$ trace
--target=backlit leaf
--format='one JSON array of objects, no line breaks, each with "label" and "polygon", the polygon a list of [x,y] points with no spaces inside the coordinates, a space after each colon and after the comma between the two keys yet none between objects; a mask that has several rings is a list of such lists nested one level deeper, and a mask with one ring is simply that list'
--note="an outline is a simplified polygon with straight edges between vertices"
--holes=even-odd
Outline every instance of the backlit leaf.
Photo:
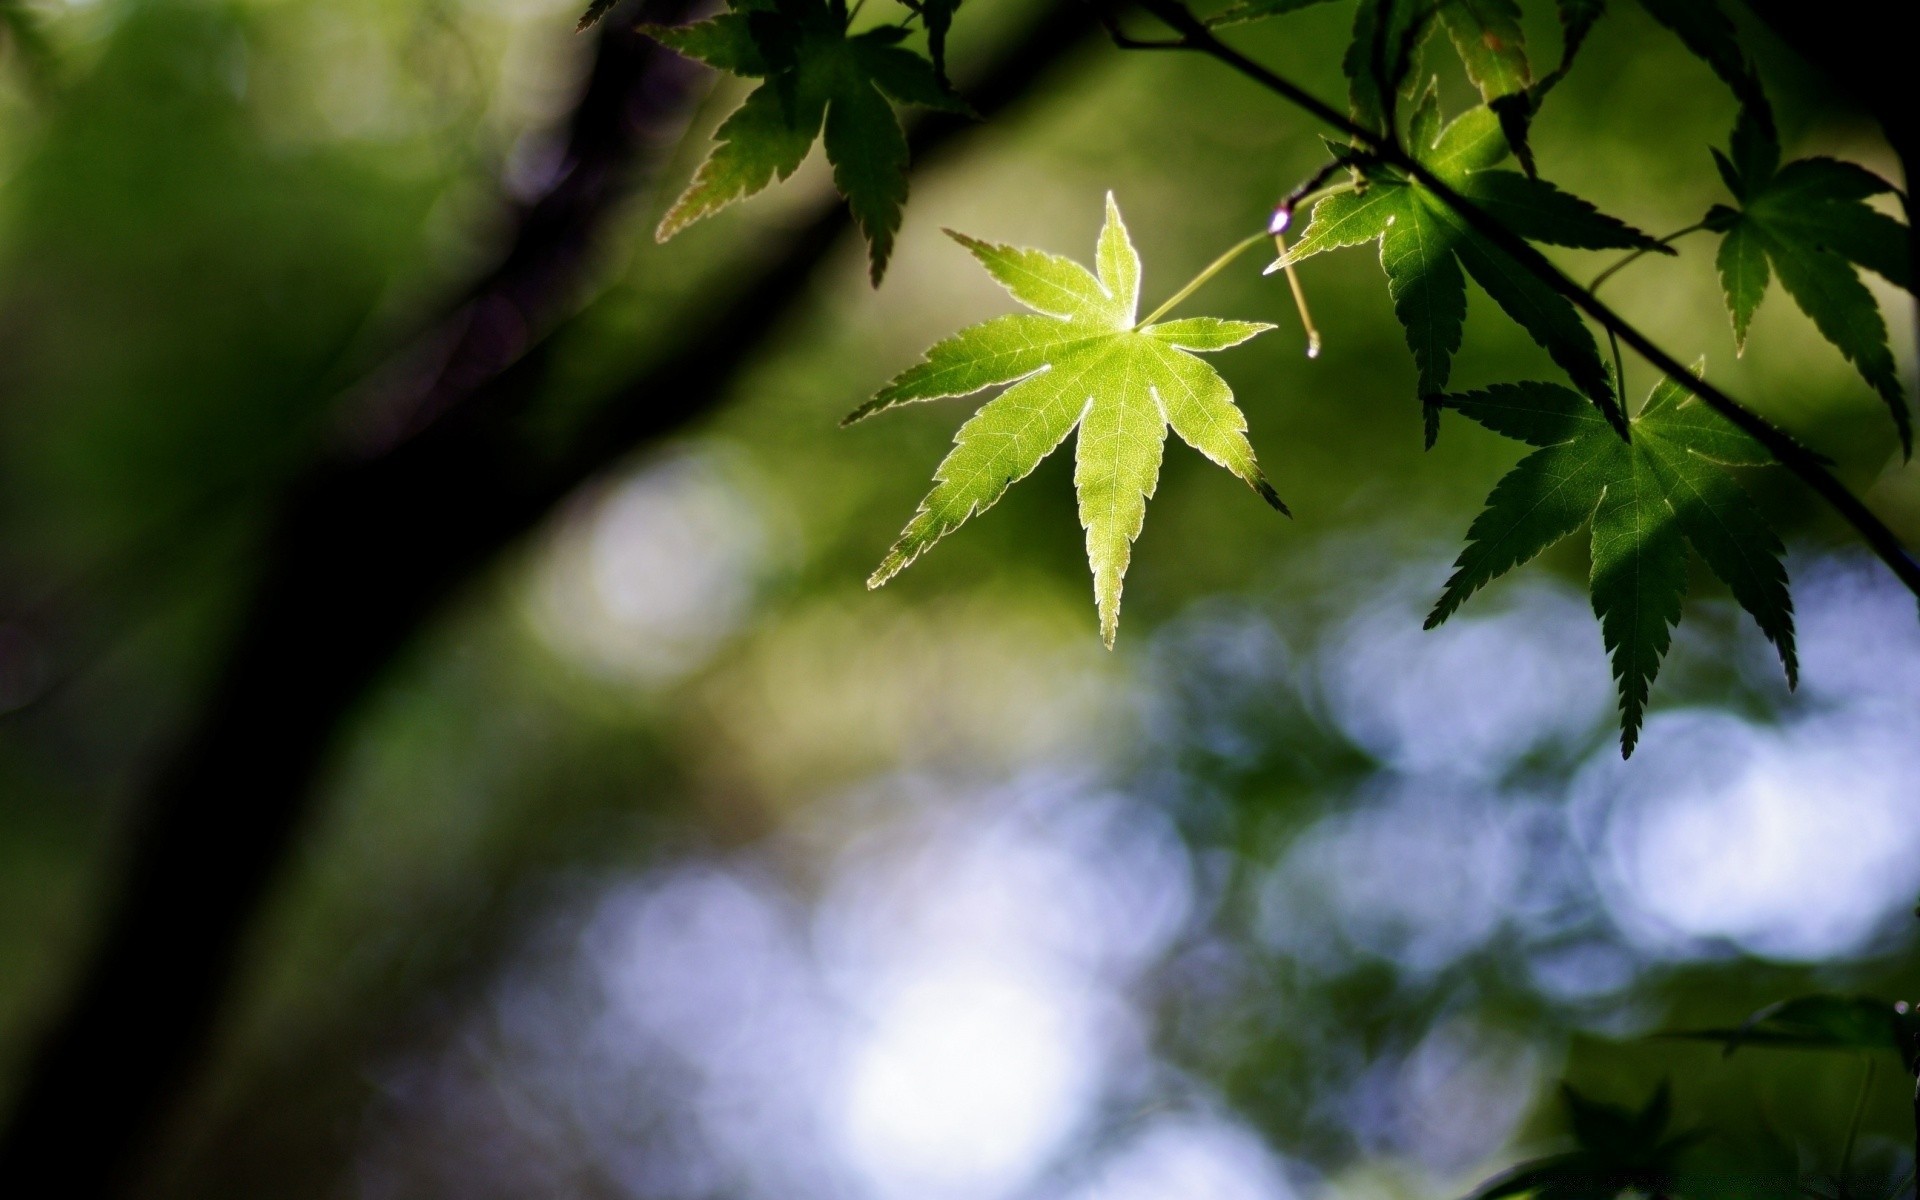
[{"label": "backlit leaf", "polygon": [[1265,324],[1200,317],[1141,326],[1136,318],[1141,265],[1111,195],[1096,254],[1097,274],[1061,256],[953,235],[1015,298],[1036,312],[995,318],[945,339],[847,419],[849,423],[898,404],[971,394],[988,387],[1011,383],[960,428],[953,449],[935,471],[935,485],[868,583],[878,588],[949,532],[992,505],[1078,428],[1074,478],[1103,637],[1110,647],[1117,629],[1124,577],[1157,480],[1167,430],[1243,480],[1273,507],[1286,511],[1257,465],[1241,412],[1224,380],[1194,353],[1229,348],[1273,327]]}]

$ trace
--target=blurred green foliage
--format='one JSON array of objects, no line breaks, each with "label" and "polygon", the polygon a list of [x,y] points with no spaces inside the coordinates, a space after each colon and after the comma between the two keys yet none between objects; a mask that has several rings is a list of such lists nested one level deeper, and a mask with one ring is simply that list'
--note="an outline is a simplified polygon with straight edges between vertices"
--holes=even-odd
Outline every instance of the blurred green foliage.
[{"label": "blurred green foliage", "polygon": [[[1341,938],[1333,891],[1375,886],[1418,913],[1464,903],[1397,861],[1334,854],[1350,814],[1467,813],[1450,832],[1521,811],[1578,827],[1611,739],[1606,707],[1585,706],[1480,777],[1410,764],[1364,732],[1375,695],[1342,708],[1332,666],[1381,616],[1413,630],[1479,500],[1517,452],[1466,426],[1424,452],[1413,365],[1368,255],[1333,255],[1302,268],[1327,349],[1310,361],[1282,281],[1247,262],[1209,285],[1207,308],[1280,326],[1222,363],[1264,466],[1298,518],[1284,523],[1196,454],[1171,449],[1128,579],[1129,638],[1108,655],[1093,628],[1069,465],[1056,460],[877,596],[862,587],[965,411],[930,404],[844,432],[835,421],[941,335],[1008,307],[942,225],[1017,245],[1084,246],[1109,188],[1128,210],[1151,308],[1323,161],[1318,129],[1207,61],[1100,49],[1072,77],[916,180],[883,290],[868,289],[859,244],[840,245],[803,306],[746,356],[731,402],[704,426],[595,485],[497,563],[410,647],[355,715],[327,775],[322,810],[254,935],[210,1083],[164,1153],[167,1195],[347,1196],[381,1147],[393,1064],[458,1041],[466,1014],[583,893],[672,864],[759,853],[805,898],[922,777],[994,787],[1043,769],[1096,779],[1170,820],[1194,866],[1195,916],[1131,993],[1165,1070],[1220,1101],[1298,1167],[1304,1195],[1458,1195],[1499,1167],[1572,1144],[1552,1079],[1634,1109],[1670,1077],[1672,1130],[1713,1129],[1686,1150],[1698,1195],[1761,1196],[1713,1178],[1829,1179],[1839,1172],[1860,1073],[1808,1056],[1644,1040],[1652,1030],[1724,1027],[1783,997],[1824,990],[1908,996],[1916,963],[1912,922],[1883,922],[1835,962],[1720,937],[1661,952],[1610,934],[1618,982],[1576,996],[1543,983],[1548,947],[1488,933],[1429,963]],[[46,50],[9,36],[0,99],[0,765],[0,1097],[63,993],[112,870],[131,796],[197,697],[257,558],[266,502],[302,461],[352,428],[360,382],[497,255],[517,180],[537,178],[587,58],[572,5],[540,0],[436,0],[423,4],[98,0],[26,6]],[[1732,127],[1734,98],[1636,8],[1609,17],[1531,127],[1541,174],[1650,232],[1689,224],[1722,190],[1704,149]],[[723,79],[664,168],[637,181],[582,310],[557,336],[543,414],[558,423],[657,356],[704,297],[771,248],[831,189],[823,165],[658,247],[649,233],[739,91]],[[1911,544],[1920,540],[1920,476],[1887,463],[1884,409],[1799,312],[1767,304],[1735,357],[1708,246],[1622,272],[1609,299],[1827,455]],[[1701,712],[1784,729],[1835,698],[1795,701],[1753,665],[1766,651],[1717,583],[1700,572],[1634,770]],[[1421,1046],[1460,1046],[1459,1095],[1504,1094],[1516,1116],[1498,1145],[1424,1161],[1382,1121]],[[1875,135],[1756,30],[1744,30],[1776,94],[1788,154],[1833,153],[1894,173]],[[1576,543],[1490,591],[1496,615],[1552,600],[1554,662],[1605,688],[1603,648],[1580,604],[1563,602],[1588,566]],[[1348,13],[1321,5],[1235,36],[1323,96],[1340,97]],[[1476,294],[1452,380],[1462,389],[1552,370],[1543,352]],[[1903,1169],[1911,1099],[1887,1069],[1862,1109],[1853,1196],[1884,1194]],[[1805,565],[1847,544],[1802,492],[1767,482],[1759,499]],[[1522,857],[1504,869],[1570,881],[1580,938],[1604,922],[1585,858]],[[956,78],[1013,7],[973,0],[948,43]],[[558,1151],[545,1196],[623,1194]],[[1442,97],[1461,107],[1477,90],[1439,53]],[[1552,251],[1582,278],[1612,261],[1602,252]],[[420,1141],[396,1153],[437,1163],[472,1151]],[[846,827],[826,820],[863,789],[881,796]],[[1555,45],[1553,14],[1531,7],[1529,43]],[[1912,323],[1889,321],[1911,389]],[[686,552],[623,559],[624,536]],[[1487,676],[1463,707],[1521,685]],[[706,1195],[762,1195],[738,1180]]]}]

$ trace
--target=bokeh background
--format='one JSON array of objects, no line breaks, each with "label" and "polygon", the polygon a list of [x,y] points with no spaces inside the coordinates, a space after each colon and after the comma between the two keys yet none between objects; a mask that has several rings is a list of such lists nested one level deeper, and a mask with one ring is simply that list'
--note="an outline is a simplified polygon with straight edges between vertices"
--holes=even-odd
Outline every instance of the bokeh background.
[{"label": "bokeh background", "polygon": [[[1116,193],[1143,254],[1150,303],[1248,231],[1321,160],[1319,129],[1212,63],[1090,44],[1035,94],[916,176],[897,256],[878,293],[846,241],[768,337],[742,337],[719,411],[589,483],[436,614],[350,716],[289,866],[277,876],[196,1091],[154,1160],[155,1196],[748,1200],[1263,1200],[1444,1197],[1562,1138],[1557,1081],[1627,1104],[1672,1079],[1679,1125],[1712,1124],[1700,1161],[1812,1179],[1837,1167],[1862,1064],[1647,1040],[1817,987],[1911,995],[1920,963],[1920,629],[1912,600],[1799,490],[1758,471],[1748,480],[1788,537],[1806,676],[1790,695],[1766,644],[1700,571],[1636,758],[1620,762],[1606,661],[1584,594],[1582,538],[1489,590],[1437,633],[1419,627],[1476,506],[1517,449],[1459,421],[1423,453],[1412,371],[1371,251],[1342,251],[1303,269],[1326,351],[1310,361],[1284,285],[1248,257],[1189,306],[1280,327],[1219,359],[1294,521],[1176,445],[1136,550],[1118,648],[1101,648],[1064,455],[877,594],[861,584],[912,509],[969,402],[924,405],[843,432],[835,422],[938,336],[1011,305],[940,227],[1090,258],[1105,191]],[[0,1112],[90,946],[144,784],[194,711],[257,562],[267,498],[352,417],[359,382],[502,253],[511,206],[542,189],[592,51],[569,0],[78,0],[12,6],[0,83]],[[741,90],[722,79],[631,186],[555,345],[538,411],[556,424],[669,348],[697,301],[773,251],[829,191],[823,166],[660,247],[650,232]],[[1723,196],[1706,151],[1732,124],[1732,98],[1667,35],[1629,6],[1605,19],[1536,127],[1542,173],[1655,234],[1682,227]],[[1745,359],[1735,357],[1705,237],[1617,276],[1607,295],[1674,350],[1823,450],[1911,544],[1920,543],[1920,472],[1899,467],[1879,402],[1780,292],[1767,298]],[[1884,144],[1762,29],[1742,28],[1780,103],[1789,153],[1835,153],[1897,178]],[[1334,4],[1239,36],[1262,57],[1333,98],[1349,12]],[[1457,385],[1543,376],[1547,360],[1475,291]],[[1887,1184],[1910,1166],[1907,1087],[1883,1069],[1854,1159]],[[1019,0],[969,0],[954,38],[960,78],[1025,11]],[[1874,279],[1912,387],[1912,308]],[[1450,107],[1471,95],[1440,41],[1427,53]],[[1535,58],[1558,54],[1551,8],[1532,6]],[[1582,275],[1609,259],[1565,251]]]}]

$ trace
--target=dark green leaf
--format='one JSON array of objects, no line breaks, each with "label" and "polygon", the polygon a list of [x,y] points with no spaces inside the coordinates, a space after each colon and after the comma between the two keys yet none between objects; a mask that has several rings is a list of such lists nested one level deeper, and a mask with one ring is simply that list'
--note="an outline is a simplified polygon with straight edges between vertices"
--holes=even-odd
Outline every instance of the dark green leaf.
[{"label": "dark green leaf", "polygon": [[1512,0],[1444,0],[1437,11],[1469,77],[1485,101],[1522,92],[1532,83],[1518,5]]},{"label": "dark green leaf", "polygon": [[647,33],[683,54],[732,73],[766,79],[718,129],[715,148],[659,225],[656,236],[663,241],[688,225],[793,174],[824,127],[824,146],[837,185],[868,242],[871,280],[877,285],[884,272],[907,193],[908,145],[889,100],[965,112],[967,107],[944,86],[932,64],[898,45],[900,31],[892,26],[848,38],[843,17],[823,0],[791,0],[776,7],[737,11],[691,26],[646,29]]},{"label": "dark green leaf", "polygon": [[1349,82],[1350,111],[1357,122],[1385,133],[1391,128],[1399,94],[1411,72],[1414,54],[1429,28],[1433,10],[1430,4],[1415,0],[1359,0],[1351,40],[1343,58],[1342,67]]},{"label": "dark green leaf", "polygon": [[1425,202],[1453,225],[1458,236],[1456,250],[1467,271],[1513,320],[1522,326],[1617,428],[1623,428],[1626,422],[1612,388],[1611,373],[1600,357],[1598,346],[1571,303],[1501,249],[1467,228],[1457,216],[1430,199]]},{"label": "dark green leaf", "polygon": [[[1426,187],[1392,176],[1373,181],[1364,192],[1336,194],[1319,201],[1301,239],[1269,271],[1337,247],[1380,238],[1382,266],[1419,372],[1418,393],[1429,398],[1446,385],[1452,355],[1458,350],[1465,307],[1463,268],[1554,360],[1618,427],[1625,422],[1596,342],[1571,303],[1470,226]],[[1657,248],[1650,238],[1550,184],[1495,167],[1509,153],[1496,116],[1485,105],[1469,110],[1434,134],[1437,117],[1430,89],[1412,114],[1413,151],[1428,170],[1525,238],[1580,247]]]},{"label": "dark green leaf", "polygon": [[1540,1200],[1611,1200],[1628,1195],[1672,1195],[1677,1157],[1696,1140],[1688,1135],[1664,1137],[1672,1113],[1669,1089],[1664,1082],[1638,1111],[1590,1099],[1566,1084],[1561,1092],[1578,1150],[1531,1161],[1498,1176],[1477,1189],[1469,1200],[1493,1200],[1525,1196]]},{"label": "dark green leaf", "polygon": [[971,116],[971,108],[942,82],[927,59],[869,33],[849,39],[849,45],[859,65],[880,91],[898,103],[916,105]]},{"label": "dark green leaf", "polygon": [[1777,648],[1791,684],[1798,677],[1791,608],[1779,541],[1728,467],[1767,461],[1765,450],[1692,397],[1684,381],[1667,380],[1656,388],[1632,424],[1632,442],[1623,441],[1581,396],[1557,385],[1527,382],[1445,397],[1441,403],[1504,435],[1538,447],[1496,484],[1427,623],[1429,628],[1445,620],[1474,591],[1591,522],[1591,591],[1620,691],[1623,753],[1630,755],[1686,589],[1685,546],[1690,543]]},{"label": "dark green leaf", "polygon": [[1887,404],[1908,456],[1912,449],[1911,419],[1884,323],[1876,302],[1851,265],[1838,255],[1821,246],[1783,236],[1774,226],[1762,226],[1761,243],[1783,286],[1821,332],[1847,358]]},{"label": "dark green leaf", "polygon": [[917,8],[927,32],[929,54],[935,78],[944,91],[947,87],[946,60],[946,43],[954,14],[959,6],[961,0],[920,0]]},{"label": "dark green leaf", "polygon": [[1683,542],[1654,463],[1644,454],[1630,454],[1624,468],[1610,475],[1592,520],[1590,588],[1594,610],[1601,623],[1621,698],[1623,755],[1630,756],[1637,740],[1652,682],[1669,646],[1671,629],[1678,621],[1686,583],[1686,560]]},{"label": "dark green leaf", "polygon": [[1893,190],[1890,184],[1858,166],[1826,158],[1808,158],[1774,168],[1777,155],[1769,140],[1746,128],[1746,112],[1733,138],[1733,158],[1714,152],[1717,167],[1741,205],[1738,211],[1716,205],[1705,223],[1725,235],[1718,254],[1719,272],[1738,347],[1743,350],[1751,320],[1772,274],[1889,407],[1905,454],[1912,453],[1912,418],[1878,304],[1857,274],[1862,267],[1911,292],[1911,231],[1906,225],[1868,206],[1867,199]]},{"label": "dark green leaf", "polygon": [[1737,351],[1744,353],[1747,333],[1753,315],[1763,298],[1770,276],[1760,234],[1749,225],[1737,225],[1725,236],[1717,256],[1717,265],[1725,301],[1733,322]]},{"label": "dark green leaf", "polygon": [[1590,31],[1605,12],[1605,0],[1558,0],[1557,9],[1563,36],[1562,60],[1553,74],[1563,77],[1571,66]]},{"label": "dark green leaf", "polygon": [[1741,182],[1736,194],[1765,188],[1779,168],[1780,146],[1766,108],[1750,105],[1743,105],[1737,118],[1730,143],[1731,163]]},{"label": "dark green leaf", "polygon": [[1395,214],[1381,236],[1380,258],[1396,313],[1403,326],[1419,372],[1418,392],[1423,399],[1437,394],[1446,388],[1452,355],[1459,349],[1466,307],[1465,281],[1455,259],[1455,235],[1411,189],[1401,188]]},{"label": "dark green leaf", "polygon": [[1820,993],[1782,1001],[1754,1012],[1737,1027],[1673,1031],[1659,1035],[1668,1038],[1720,1042],[1728,1055],[1745,1045],[1847,1051],[1890,1049],[1908,1056],[1914,1037],[1913,1017],[1892,1002],[1869,996]]},{"label": "dark green leaf", "polygon": [[1559,0],[1557,6],[1563,37],[1561,58],[1556,68],[1525,89],[1490,100],[1489,104],[1499,116],[1502,130],[1526,174],[1531,178],[1536,171],[1529,143],[1530,127],[1546,97],[1569,72],[1580,49],[1593,26],[1604,13],[1605,0]]},{"label": "dark green leaf", "polygon": [[681,26],[641,26],[640,31],[681,54],[719,70],[745,77],[760,77],[769,74],[770,67],[754,31],[755,23],[746,14],[732,13],[719,16],[707,21]]},{"label": "dark green leaf", "polygon": [[1599,212],[1591,203],[1561,191],[1548,182],[1508,171],[1480,171],[1471,176],[1459,190],[1468,198],[1519,235],[1533,241],[1584,249],[1642,249],[1671,256],[1675,251],[1625,223]]},{"label": "dark green leaf", "polygon": [[619,0],[591,0],[590,5],[576,23],[576,32],[584,32],[598,23],[601,18],[617,4]]}]

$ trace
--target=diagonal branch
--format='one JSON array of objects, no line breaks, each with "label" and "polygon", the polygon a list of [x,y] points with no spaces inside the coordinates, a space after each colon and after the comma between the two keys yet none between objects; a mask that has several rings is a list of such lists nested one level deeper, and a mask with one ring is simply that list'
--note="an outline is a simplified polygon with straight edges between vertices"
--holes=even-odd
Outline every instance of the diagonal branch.
[{"label": "diagonal branch", "polygon": [[[817,270],[850,226],[838,203],[793,235],[759,270],[743,269],[733,290],[704,312],[691,313],[670,354],[611,395],[557,446],[529,436],[528,418],[547,378],[554,337],[535,335],[503,357],[477,357],[494,339],[467,339],[425,390],[406,389],[400,419],[312,468],[280,497],[256,584],[202,709],[149,788],[100,937],[69,1004],[32,1060],[0,1144],[0,1180],[58,1179],[61,1197],[84,1200],[137,1193],[144,1163],[191,1088],[233,981],[252,919],[276,879],[314,800],[316,779],[344,725],[379,678],[440,608],[581,484],[643,445],[684,428],[717,408],[751,355],[806,296]],[[1098,29],[1081,4],[1056,0],[1020,29],[968,90],[978,113],[991,114],[1024,99]],[[636,54],[609,65],[605,51],[585,95],[602,97],[622,129],[639,112],[685,99],[665,76],[668,53],[611,23],[602,35]],[[972,125],[937,114],[919,123],[910,142],[917,163],[952,147]],[[556,251],[528,268],[574,254],[573,222],[602,210],[592,205],[554,224]],[[647,148],[637,136],[618,140],[609,151],[629,163]]]},{"label": "diagonal branch", "polygon": [[1441,181],[1399,146],[1396,140],[1366,128],[1302,88],[1222,42],[1181,0],[1138,0],[1142,7],[1175,32],[1184,48],[1214,58],[1368,148],[1375,159],[1408,173],[1459,215],[1461,219],[1663,373],[1686,384],[1690,391],[1737,427],[1765,446],[1777,461],[1828,503],[1916,597],[1920,597],[1920,565],[1895,533],[1841,483],[1814,452],[1721,389],[1699,377],[1588,290],[1560,271],[1538,250]]}]

